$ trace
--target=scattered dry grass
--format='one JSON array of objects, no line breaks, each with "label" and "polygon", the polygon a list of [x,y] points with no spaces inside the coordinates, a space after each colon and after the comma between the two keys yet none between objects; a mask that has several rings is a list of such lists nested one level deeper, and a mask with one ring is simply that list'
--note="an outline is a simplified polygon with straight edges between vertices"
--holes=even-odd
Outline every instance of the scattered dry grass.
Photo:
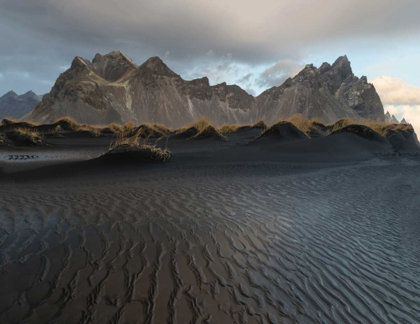
[{"label": "scattered dry grass", "polygon": [[262,120],[260,120],[256,122],[252,127],[254,128],[258,128],[264,130],[268,128],[267,124]]},{"label": "scattered dry grass", "polygon": [[190,138],[191,139],[204,139],[211,138],[226,141],[227,138],[218,131],[212,126],[210,125],[208,125],[200,131],[195,135]]},{"label": "scattered dry grass", "polygon": [[60,137],[60,133],[62,132],[62,129],[60,125],[58,125],[53,128],[55,129],[52,129],[49,133],[54,136],[56,137]]},{"label": "scattered dry grass", "polygon": [[225,124],[223,125],[217,129],[220,133],[224,134],[228,134],[237,132],[240,128],[245,127],[246,127],[246,125],[236,124]]},{"label": "scattered dry grass", "polygon": [[313,119],[309,120],[302,114],[296,114],[292,116],[286,120],[293,124],[299,129],[307,135],[311,137],[315,137],[324,135],[323,129],[326,128],[324,124],[318,119]]},{"label": "scattered dry grass", "polygon": [[168,133],[172,132],[174,130],[170,128],[169,128],[162,124],[152,124],[153,128],[160,132],[165,134]]},{"label": "scattered dry grass", "polygon": [[347,126],[346,126],[332,133],[332,134],[345,132],[352,133],[366,139],[372,139],[370,140],[378,139],[382,139],[383,136],[371,128],[365,125],[356,124],[352,124]]},{"label": "scattered dry grass", "polygon": [[178,134],[183,132],[191,128],[193,128],[200,132],[205,128],[208,126],[210,126],[210,123],[208,119],[204,117],[198,120],[191,123],[176,130],[175,132]]},{"label": "scattered dry grass", "polygon": [[368,122],[366,125],[382,136],[386,137],[388,132],[390,131],[403,132],[410,132],[410,133],[414,132],[414,131],[413,127],[409,124],[394,124],[390,123],[374,122]]},{"label": "scattered dry grass", "polygon": [[100,137],[102,133],[102,129],[97,127],[92,126],[84,124],[83,125],[79,125],[81,126],[76,130],[79,131],[86,131],[90,133],[92,137]]},{"label": "scattered dry grass", "polygon": [[20,121],[14,118],[10,117],[6,117],[2,119],[2,125],[5,126],[11,126],[24,127],[29,128],[37,126],[38,124],[33,122],[27,121]]},{"label": "scattered dry grass", "polygon": [[43,138],[39,133],[37,130],[35,130],[28,128],[15,128],[11,133],[11,138],[18,142],[32,145],[36,145],[39,146],[43,144]]},{"label": "scattered dry grass", "polygon": [[163,149],[156,146],[156,144],[161,138],[157,139],[154,144],[148,144],[149,137],[144,137],[141,129],[134,135],[130,135],[131,131],[130,129],[120,132],[115,134],[111,142],[109,152],[114,153],[128,153],[126,152],[134,153],[138,152],[146,155],[150,155],[150,159],[161,161],[163,162],[171,158],[172,154],[167,148]]},{"label": "scattered dry grass", "polygon": [[60,126],[62,130],[71,131],[77,131],[80,129],[80,125],[74,118],[70,117],[64,117],[57,119],[53,124],[53,125],[58,126]]},{"label": "scattered dry grass", "polygon": [[113,134],[124,131],[123,130],[123,126],[120,125],[115,123],[112,123],[108,125],[105,127],[101,129],[102,133],[111,133]]},{"label": "scattered dry grass", "polygon": [[133,129],[137,127],[137,125],[130,121],[128,122],[126,122],[123,126],[124,130],[126,130]]},{"label": "scattered dry grass", "polygon": [[327,126],[328,130],[328,134],[330,134],[349,125],[356,124],[357,124],[350,119],[348,118],[343,118],[333,124]]},{"label": "scattered dry grass", "polygon": [[18,120],[11,117],[6,117],[2,119],[2,125],[7,126],[9,126],[14,124],[18,122]]}]

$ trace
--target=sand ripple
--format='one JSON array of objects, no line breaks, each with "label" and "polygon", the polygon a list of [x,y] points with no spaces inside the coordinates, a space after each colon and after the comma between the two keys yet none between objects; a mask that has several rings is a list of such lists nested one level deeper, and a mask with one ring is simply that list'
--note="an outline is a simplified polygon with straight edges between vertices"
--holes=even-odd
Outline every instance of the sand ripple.
[{"label": "sand ripple", "polygon": [[216,171],[199,167],[162,176],[151,176],[144,180],[130,179],[109,183],[82,185],[76,190],[65,185],[40,188],[33,185],[0,188],[0,323],[227,323],[420,323],[420,220],[419,216],[420,201],[419,166],[379,166],[363,166],[281,175],[255,167],[234,166]]}]

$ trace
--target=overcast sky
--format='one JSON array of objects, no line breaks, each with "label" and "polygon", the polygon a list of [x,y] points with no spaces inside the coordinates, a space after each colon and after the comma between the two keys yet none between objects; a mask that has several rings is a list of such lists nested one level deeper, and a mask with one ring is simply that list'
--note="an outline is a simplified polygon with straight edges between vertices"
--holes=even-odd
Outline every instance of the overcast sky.
[{"label": "overcast sky", "polygon": [[15,0],[0,0],[0,95],[12,89],[19,94],[32,90],[39,94],[49,92],[59,74],[70,66],[72,59],[77,55],[91,60],[96,53],[105,54],[113,50],[121,50],[139,64],[151,56],[160,56],[168,66],[185,79],[208,76],[212,85],[222,82],[238,84],[252,94],[257,94],[269,87],[280,85],[286,78],[295,74],[308,62],[320,66],[324,61],[332,63],[338,56],[346,54],[351,62],[356,76],[366,75],[377,88],[385,107],[400,118],[403,114],[420,128],[420,35],[420,0],[258,0]]}]

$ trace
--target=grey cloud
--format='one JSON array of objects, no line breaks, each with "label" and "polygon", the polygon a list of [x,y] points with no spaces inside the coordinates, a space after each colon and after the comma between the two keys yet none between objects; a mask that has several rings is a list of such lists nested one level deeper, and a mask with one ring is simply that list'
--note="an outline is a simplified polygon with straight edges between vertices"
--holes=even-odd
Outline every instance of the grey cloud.
[{"label": "grey cloud", "polygon": [[296,74],[303,68],[303,64],[289,59],[284,59],[286,60],[281,60],[261,73],[259,77],[255,82],[261,87],[269,87],[278,86],[282,84],[287,78],[292,77]]},{"label": "grey cloud", "polygon": [[[416,0],[351,0],[347,1],[325,0],[308,0],[304,2],[292,0],[274,1],[233,0],[229,1],[182,0],[172,1],[126,0],[122,1],[108,0],[0,0],[0,73],[10,73],[14,70],[26,71],[36,80],[54,80],[58,76],[57,67],[69,65],[75,55],[91,59],[97,52],[104,53],[119,49],[139,63],[154,55],[165,57],[169,66],[182,75],[188,71],[206,63],[213,65],[225,54],[224,60],[255,66],[268,65],[282,59],[292,58],[297,61],[304,61],[306,48],[318,44],[325,46],[344,39],[348,42],[362,38],[369,38],[372,48],[385,40],[389,42],[401,35],[405,37],[419,37],[420,23],[417,14],[420,10],[420,2]],[[234,65],[219,68],[220,74],[229,68],[234,69]],[[3,80],[0,84],[0,93],[6,86]],[[228,73],[239,73],[237,69]]]},{"label": "grey cloud", "polygon": [[245,75],[236,81],[239,84],[247,83],[250,82],[251,78],[254,75],[251,73],[249,73]]}]

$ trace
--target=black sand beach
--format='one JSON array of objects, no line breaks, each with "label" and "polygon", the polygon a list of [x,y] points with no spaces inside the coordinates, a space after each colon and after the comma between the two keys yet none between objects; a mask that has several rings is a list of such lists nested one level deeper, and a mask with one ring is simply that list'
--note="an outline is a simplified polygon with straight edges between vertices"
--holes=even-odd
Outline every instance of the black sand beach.
[{"label": "black sand beach", "polygon": [[[420,160],[417,153],[397,152],[387,143],[379,143],[346,133],[314,139],[280,144],[268,139],[246,144],[259,134],[260,130],[248,129],[228,136],[227,141],[209,139],[201,140],[169,139],[167,145],[174,155],[170,162],[141,162],[124,159],[95,158],[106,152],[109,146],[110,137],[93,138],[82,142],[72,137],[48,139],[51,146],[31,149],[2,148],[0,198],[0,323],[418,323],[420,319],[420,256],[419,252]],[[38,162],[11,162],[10,156],[38,156]],[[66,156],[59,162],[46,156]]]}]

